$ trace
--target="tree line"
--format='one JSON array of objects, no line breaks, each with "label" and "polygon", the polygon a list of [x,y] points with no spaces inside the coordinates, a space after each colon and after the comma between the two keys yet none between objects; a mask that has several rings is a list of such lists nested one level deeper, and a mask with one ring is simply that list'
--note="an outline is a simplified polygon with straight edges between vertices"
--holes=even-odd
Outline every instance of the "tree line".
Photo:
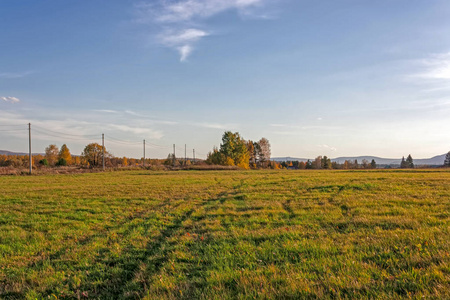
[{"label": "tree line", "polygon": [[[368,160],[364,159],[360,162],[357,160],[345,160],[344,163],[333,162],[326,156],[318,156],[313,160],[309,160],[305,162],[299,161],[285,161],[281,162],[281,167],[289,169],[376,169],[378,166],[375,160],[373,158],[370,163]],[[406,159],[403,155],[400,165],[400,168],[404,169],[409,168],[416,168],[411,154],[409,154]],[[444,162],[443,167],[450,167],[450,151],[446,154]]]},{"label": "tree line", "polygon": [[360,163],[358,160],[345,160],[344,163],[332,162],[331,159],[326,156],[319,156],[312,160],[307,160],[306,162],[300,161],[285,161],[281,162],[282,168],[293,169],[376,169],[377,165],[374,159],[370,162],[364,158]]},{"label": "tree line", "polygon": [[[209,152],[205,161],[200,160],[196,160],[196,164],[222,165],[225,166],[236,166],[243,169],[250,169],[265,168],[280,169],[284,168],[289,169],[374,169],[378,167],[374,159],[370,162],[364,159],[360,163],[356,160],[347,160],[343,163],[333,162],[326,156],[318,156],[313,160],[309,160],[305,162],[297,161],[290,161],[276,162],[270,160],[271,152],[271,147],[270,143],[266,138],[262,138],[258,141],[246,140],[237,132],[226,131],[222,136],[222,142],[219,148],[215,147]],[[86,146],[80,155],[72,155],[67,145],[63,144],[59,149],[54,143],[45,148],[45,154],[33,155],[33,167],[40,166],[44,167],[63,166],[71,166],[98,167],[102,166],[104,156],[106,167],[121,167],[147,165],[186,166],[193,164],[190,160],[175,158],[173,154],[169,154],[167,159],[141,159],[122,157],[116,157],[111,154],[98,143],[91,143]],[[28,155],[0,155],[0,167],[12,166],[16,168],[28,166]],[[412,156],[409,154],[406,159],[403,156],[399,168],[415,168]],[[450,151],[446,154],[443,166],[450,167]]]},{"label": "tree line", "polygon": [[[102,166],[103,158],[103,153],[104,153],[106,167],[123,167],[143,165],[144,161],[142,159],[123,157],[116,157],[106,150],[103,152],[103,146],[96,143],[89,143],[84,149],[80,155],[72,155],[68,147],[65,143],[59,149],[54,143],[45,148],[45,154],[33,154],[33,167],[52,167],[71,166],[88,167],[93,168]],[[18,168],[27,167],[29,162],[29,155],[0,155],[0,167],[11,167]],[[146,165],[164,165],[164,159],[152,159],[148,158],[144,160]]]}]

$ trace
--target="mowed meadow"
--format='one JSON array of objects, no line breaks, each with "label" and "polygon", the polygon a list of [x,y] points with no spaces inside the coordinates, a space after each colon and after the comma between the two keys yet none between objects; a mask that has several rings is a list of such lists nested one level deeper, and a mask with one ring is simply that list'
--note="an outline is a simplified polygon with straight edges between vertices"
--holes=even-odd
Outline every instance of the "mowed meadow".
[{"label": "mowed meadow", "polygon": [[160,172],[141,170],[67,175],[15,176],[0,176],[0,299],[282,299],[419,298],[450,299],[450,170],[300,171],[166,171]]}]

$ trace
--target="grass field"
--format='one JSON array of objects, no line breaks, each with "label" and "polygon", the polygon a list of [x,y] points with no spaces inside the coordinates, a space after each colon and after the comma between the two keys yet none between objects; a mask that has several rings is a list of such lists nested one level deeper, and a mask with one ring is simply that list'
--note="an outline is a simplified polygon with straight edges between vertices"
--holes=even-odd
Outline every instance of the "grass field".
[{"label": "grass field", "polygon": [[165,172],[136,171],[67,175],[29,176],[0,176],[0,299],[110,299],[114,298],[147,299],[231,299],[318,298],[322,299],[369,298],[421,298],[450,299],[450,172],[441,170],[377,171],[195,171]]}]

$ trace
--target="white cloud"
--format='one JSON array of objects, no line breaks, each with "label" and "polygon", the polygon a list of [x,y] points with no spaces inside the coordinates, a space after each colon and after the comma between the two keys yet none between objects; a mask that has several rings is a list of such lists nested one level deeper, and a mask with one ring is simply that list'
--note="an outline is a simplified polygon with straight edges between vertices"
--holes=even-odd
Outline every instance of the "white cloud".
[{"label": "white cloud", "polygon": [[26,72],[9,73],[0,73],[0,78],[9,79],[13,79],[22,78],[29,75],[35,73],[32,71],[24,71]]},{"label": "white cloud", "polygon": [[147,128],[138,127],[130,126],[122,124],[121,125],[117,124],[110,124],[106,126],[112,129],[115,129],[127,133],[125,132],[132,133],[138,135],[145,135],[151,138],[156,139],[160,139],[165,135],[160,131]]},{"label": "white cloud", "polygon": [[0,97],[0,99],[6,102],[15,103],[17,103],[21,101],[18,98],[14,97]]},{"label": "white cloud", "polygon": [[266,1],[262,0],[183,0],[173,1],[161,0],[156,3],[142,3],[137,6],[140,10],[140,17],[139,21],[146,22],[150,20],[162,23],[171,23],[188,22],[197,19],[205,19],[228,10],[234,9],[238,11],[243,11],[251,7],[261,6]]},{"label": "white cloud", "polygon": [[337,148],[324,144],[322,145],[318,145],[319,148],[326,149],[330,150],[334,152],[337,151]]},{"label": "white cloud", "polygon": [[450,79],[450,52],[448,53],[436,54],[432,55],[428,58],[421,61],[422,64],[425,69],[425,71],[417,75],[420,77],[431,79],[443,79],[445,80]]},{"label": "white cloud", "polygon": [[167,31],[163,34],[160,34],[159,37],[160,43],[169,47],[173,47],[177,49],[180,55],[180,61],[185,61],[192,52],[194,48],[193,48],[192,44],[196,42],[202,38],[207,36],[210,34],[205,31],[193,28],[185,29],[175,32],[172,30]]},{"label": "white cloud", "polygon": [[195,43],[210,35],[208,32],[197,28],[193,28],[193,24],[197,24],[202,21],[229,10],[235,10],[242,15],[250,15],[250,9],[260,7],[267,2],[275,0],[157,0],[159,1],[141,3],[136,6],[137,12],[137,22],[163,25],[165,29],[162,34],[157,35],[158,42],[179,52],[181,62],[186,61],[189,56],[193,51]]},{"label": "white cloud", "polygon": [[125,113],[128,114],[135,116],[139,116],[142,117],[144,116],[140,114],[131,110],[125,110]]},{"label": "white cloud", "polygon": [[181,44],[185,44],[184,45],[192,43],[197,41],[203,37],[210,35],[206,32],[198,29],[190,28],[174,33],[173,31],[171,32],[166,32],[165,34],[161,35],[160,36],[161,42],[166,45],[171,46],[177,46]]},{"label": "white cloud", "polygon": [[191,53],[193,49],[192,46],[188,45],[186,45],[179,47],[178,50],[180,54],[180,60],[181,62],[186,61],[186,60]]},{"label": "white cloud", "polygon": [[97,112],[112,113],[118,113],[118,111],[113,110],[101,109],[99,110],[91,110]]}]

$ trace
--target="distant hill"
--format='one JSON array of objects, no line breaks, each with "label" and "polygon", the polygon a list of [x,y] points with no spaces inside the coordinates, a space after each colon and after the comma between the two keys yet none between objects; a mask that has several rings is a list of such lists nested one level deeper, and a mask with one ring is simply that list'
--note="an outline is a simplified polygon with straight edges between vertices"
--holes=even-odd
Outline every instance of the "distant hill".
[{"label": "distant hill", "polygon": [[[16,155],[23,156],[28,155],[28,153],[18,152],[13,152],[4,150],[0,150],[0,155]],[[32,153],[32,155],[46,155],[43,153]]]},{"label": "distant hill", "polygon": [[[288,161],[292,161],[307,162],[308,160],[307,158],[303,158],[287,157],[274,157],[270,159],[273,161],[279,162]],[[314,159],[308,159],[312,161]]]},{"label": "distant hill", "polygon": [[[373,158],[378,165],[400,165],[401,161],[401,158],[382,158],[374,156],[358,156],[356,157],[339,157],[331,159],[332,162],[343,163],[346,161],[344,160],[354,161],[355,159],[360,163],[364,160],[371,162]],[[446,153],[441,155],[435,156],[431,158],[425,159],[416,159],[415,160],[413,156],[413,161],[415,165],[443,165],[445,159]],[[288,161],[296,161],[305,162],[309,159],[306,158],[284,157],[275,157],[270,159],[277,162]],[[315,159],[310,159],[312,161]]]}]

